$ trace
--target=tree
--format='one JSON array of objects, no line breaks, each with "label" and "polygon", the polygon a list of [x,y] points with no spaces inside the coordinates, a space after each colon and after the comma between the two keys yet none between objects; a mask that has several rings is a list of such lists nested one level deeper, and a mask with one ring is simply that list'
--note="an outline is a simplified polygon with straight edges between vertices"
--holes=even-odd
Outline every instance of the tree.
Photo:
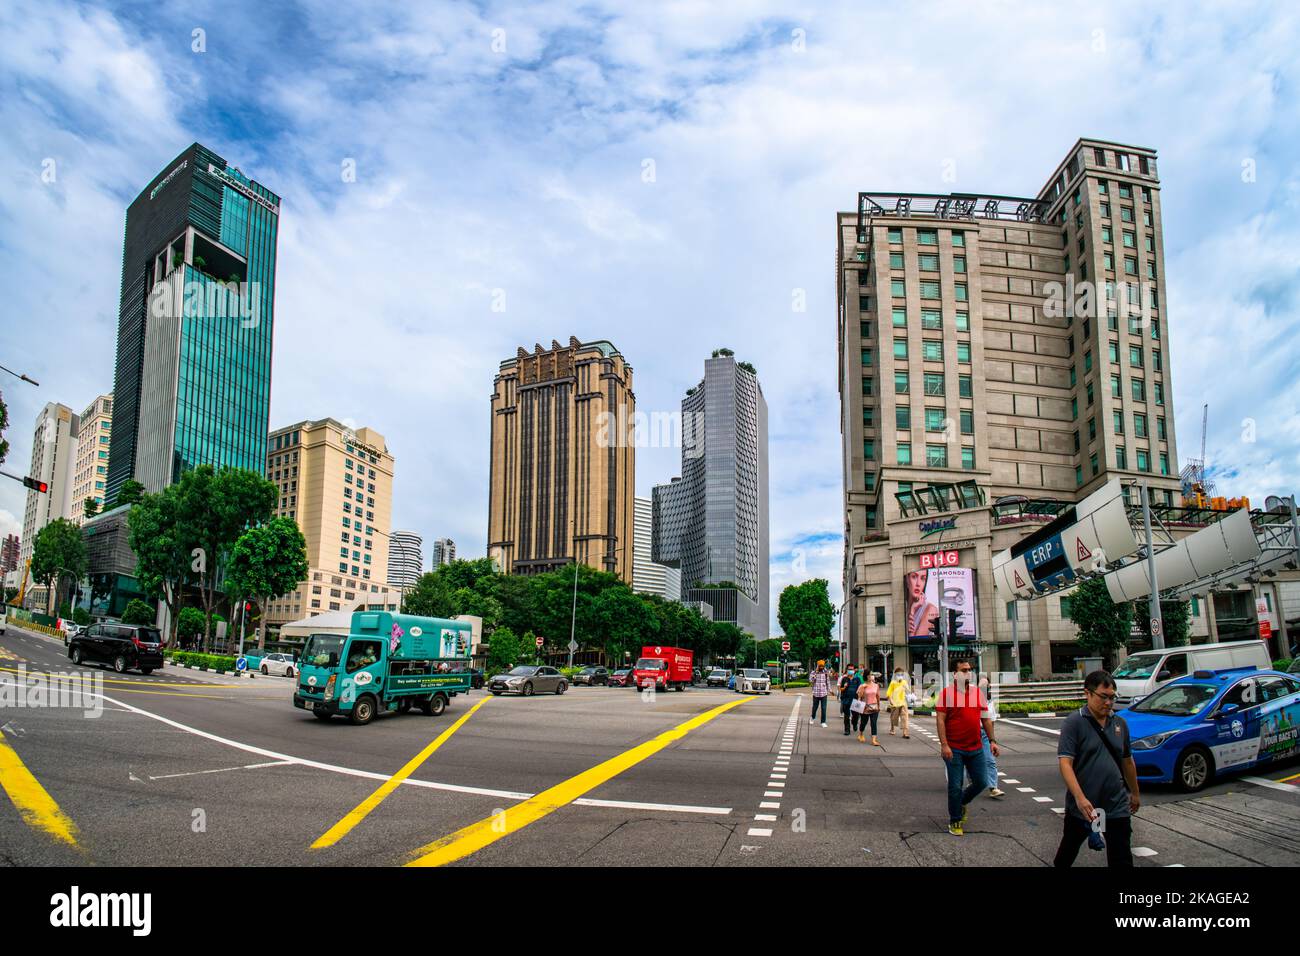
[{"label": "tree", "polygon": [[88,626],[91,622],[90,614],[83,607],[77,607],[73,609],[72,616],[73,622],[80,626]]},{"label": "tree", "polygon": [[1111,659],[1116,651],[1124,647],[1131,633],[1133,606],[1127,602],[1117,604],[1111,599],[1104,577],[1095,577],[1083,581],[1069,596],[1070,617],[1078,628],[1078,646],[1085,655],[1101,656],[1104,661]]},{"label": "tree", "polygon": [[793,659],[809,664],[814,660],[826,657],[830,645],[836,610],[830,601],[828,581],[819,578],[788,586],[782,591],[778,606],[778,622],[792,646]]},{"label": "tree", "polygon": [[489,676],[508,671],[522,658],[522,642],[508,627],[501,627],[492,633],[488,648],[486,667]]},{"label": "tree", "polygon": [[641,646],[670,640],[676,643],[681,637],[669,631],[661,638],[661,620],[647,603],[625,585],[607,587],[596,596],[592,604],[592,615],[596,631],[588,636],[588,644],[598,643],[603,648],[607,661],[616,664],[623,662],[625,651],[639,652]]},{"label": "tree", "polygon": [[110,510],[127,505],[134,505],[140,502],[147,492],[143,484],[133,479],[127,479],[123,483],[111,504],[106,506],[105,510]]},{"label": "tree", "polygon": [[176,618],[175,627],[176,633],[181,642],[186,644],[203,633],[206,623],[204,615],[199,609],[192,607],[184,607]]},{"label": "tree", "polygon": [[9,423],[7,406],[3,399],[3,394],[0,392],[0,464],[3,464],[7,456],[9,448],[9,442],[3,437]]},{"label": "tree", "polygon": [[156,619],[156,611],[150,604],[139,599],[132,599],[127,605],[123,613],[122,620],[125,624],[138,625],[153,625]]},{"label": "tree", "polygon": [[142,494],[128,513],[128,543],[137,558],[136,577],[141,590],[150,597],[163,600],[167,606],[171,623],[170,645],[175,643],[177,621],[181,610],[184,588],[192,578],[192,546],[188,541],[188,533],[181,523],[179,486],[172,485],[155,494]]},{"label": "tree", "polygon": [[[225,586],[227,593],[254,599],[261,607],[272,597],[290,592],[306,579],[309,570],[304,536],[294,520],[284,517],[275,517],[266,523],[246,530],[233,544],[225,569]],[[263,629],[258,627],[258,648],[264,648],[265,636]]]},{"label": "tree", "polygon": [[83,502],[83,514],[85,518],[89,518],[98,514],[99,504],[97,500],[92,497],[86,497]]},{"label": "tree", "polygon": [[34,581],[41,583],[48,589],[49,599],[48,607],[55,607],[55,590],[65,575],[71,578],[74,584],[85,575],[87,567],[86,551],[80,529],[68,519],[58,518],[45,525],[34,538],[31,565],[31,574]]},{"label": "tree", "polygon": [[[1190,601],[1160,600],[1160,606],[1165,647],[1176,647],[1188,645],[1190,639]],[[1149,639],[1151,637],[1149,599],[1133,602],[1134,613],[1138,629]]]}]

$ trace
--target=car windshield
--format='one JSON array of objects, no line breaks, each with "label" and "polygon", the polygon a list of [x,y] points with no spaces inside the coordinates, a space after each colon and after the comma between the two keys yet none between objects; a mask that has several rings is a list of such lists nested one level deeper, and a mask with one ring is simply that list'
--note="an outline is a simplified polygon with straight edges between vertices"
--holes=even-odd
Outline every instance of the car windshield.
[{"label": "car windshield", "polygon": [[531,666],[517,666],[508,672],[510,676],[527,676],[531,675],[535,672],[536,668]]},{"label": "car windshield", "polygon": [[726,676],[726,671],[719,669],[715,669],[710,672],[710,676]]},{"label": "car windshield", "polygon": [[600,669],[597,667],[589,666],[582,668],[581,673],[595,673]]},{"label": "car windshield", "polygon": [[743,672],[744,676],[751,678],[763,677],[767,677],[769,676],[766,671],[759,669],[754,669],[744,669]]},{"label": "car windshield", "polygon": [[322,667],[336,667],[346,638],[341,635],[316,634],[309,637],[303,650],[303,659],[306,663]]},{"label": "car windshield", "polygon": [[646,658],[642,658],[637,661],[636,669],[641,670],[654,670],[665,669],[666,665],[664,661],[659,659]]},{"label": "car windshield", "polygon": [[1193,716],[1205,709],[1215,697],[1219,689],[1218,685],[1193,683],[1183,684],[1179,683],[1166,686],[1140,701],[1130,709],[1135,712],[1150,713],[1181,717]]},{"label": "car windshield", "polygon": [[624,676],[631,672],[627,669],[620,669],[615,672],[615,676]]},{"label": "car windshield", "polygon": [[1113,673],[1113,677],[1121,679],[1143,679],[1151,676],[1162,655],[1156,654],[1137,654],[1130,657],[1117,669]]}]

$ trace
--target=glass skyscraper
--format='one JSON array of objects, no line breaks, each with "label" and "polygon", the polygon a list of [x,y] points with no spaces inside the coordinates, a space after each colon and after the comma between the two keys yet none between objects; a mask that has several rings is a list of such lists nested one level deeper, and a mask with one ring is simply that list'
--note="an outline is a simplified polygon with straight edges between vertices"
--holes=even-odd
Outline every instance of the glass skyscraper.
[{"label": "glass skyscraper", "polygon": [[275,268],[280,198],[197,142],[164,167],[127,209],[115,376],[115,411],[105,497],[110,503],[126,480],[134,478],[152,492],[177,480],[183,471],[202,463],[263,471],[266,463],[271,367]]}]

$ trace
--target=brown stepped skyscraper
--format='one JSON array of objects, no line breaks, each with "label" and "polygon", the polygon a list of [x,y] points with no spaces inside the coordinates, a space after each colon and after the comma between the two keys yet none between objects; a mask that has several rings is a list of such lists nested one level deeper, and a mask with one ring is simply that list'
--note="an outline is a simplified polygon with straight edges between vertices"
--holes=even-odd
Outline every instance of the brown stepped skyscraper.
[{"label": "brown stepped skyscraper", "polygon": [[629,583],[632,577],[635,452],[632,429],[635,407],[631,367],[611,342],[601,340],[583,344],[571,336],[567,347],[554,340],[547,351],[539,343],[531,354],[519,347],[515,358],[503,361],[494,382],[492,409],[488,554],[505,573],[540,573],[569,565],[575,560],[596,569],[615,573]]}]

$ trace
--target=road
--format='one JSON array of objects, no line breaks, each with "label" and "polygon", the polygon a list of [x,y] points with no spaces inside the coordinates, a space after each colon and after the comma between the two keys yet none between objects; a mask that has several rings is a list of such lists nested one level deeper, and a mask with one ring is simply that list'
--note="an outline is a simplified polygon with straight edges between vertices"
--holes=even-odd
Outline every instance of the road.
[{"label": "road", "polygon": [[[1063,790],[1056,768],[1054,721],[1001,720],[1003,799],[978,798],[962,838],[947,834],[944,779],[932,718],[914,717],[911,740],[889,735],[884,717],[878,749],[843,735],[835,712],[828,728],[808,725],[807,698],[793,692],[753,698],[704,687],[647,697],[632,689],[572,687],[564,696],[493,697],[480,691],[456,698],[444,716],[387,715],[359,728],[339,719],[324,723],[291,706],[292,681],[283,678],[229,679],[168,666],[148,677],[70,665],[61,643],[11,625],[0,641],[0,682],[14,683],[20,670],[55,675],[55,686],[97,686],[97,717],[77,707],[0,707],[0,780],[11,799],[0,799],[0,863],[15,865],[495,865],[1047,865],[1059,838]],[[1300,862],[1300,776],[1295,763],[1256,783],[1232,777],[1193,796],[1150,786],[1134,825],[1139,866],[1294,865]],[[1079,866],[1104,865],[1103,855],[1084,851]]]}]

